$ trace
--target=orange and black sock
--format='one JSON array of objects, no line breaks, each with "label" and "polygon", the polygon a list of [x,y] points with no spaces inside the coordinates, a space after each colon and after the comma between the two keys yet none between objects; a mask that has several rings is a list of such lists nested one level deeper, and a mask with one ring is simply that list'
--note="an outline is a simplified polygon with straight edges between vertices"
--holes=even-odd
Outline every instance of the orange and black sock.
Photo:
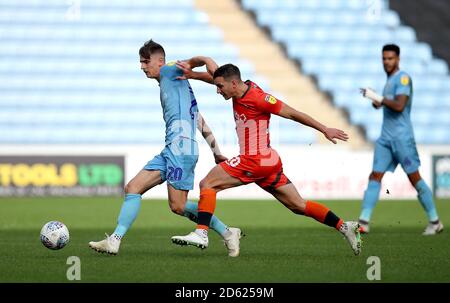
[{"label": "orange and black sock", "polygon": [[216,206],[216,191],[211,189],[202,189],[200,193],[200,199],[198,205],[198,220],[197,229],[201,229],[208,230],[210,223],[212,217]]},{"label": "orange and black sock", "polygon": [[307,201],[306,204],[304,215],[310,217],[311,217],[318,221],[331,227],[333,227],[339,230],[339,229],[343,222],[343,220],[338,217],[330,210],[325,206],[319,203],[312,201]]}]

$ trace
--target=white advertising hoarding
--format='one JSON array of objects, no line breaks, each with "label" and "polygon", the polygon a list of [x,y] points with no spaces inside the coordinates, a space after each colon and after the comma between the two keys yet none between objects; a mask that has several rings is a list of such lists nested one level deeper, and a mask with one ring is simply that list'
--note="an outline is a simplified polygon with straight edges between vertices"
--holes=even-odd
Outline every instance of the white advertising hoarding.
[{"label": "white advertising hoarding", "polygon": [[[305,199],[362,199],[372,166],[373,149],[359,150],[353,150],[340,142],[339,144],[287,146],[274,146],[282,158],[285,173]],[[130,180],[143,168],[145,164],[161,151],[164,146],[160,145],[100,146],[29,146],[25,149],[21,146],[5,146],[0,150],[0,154],[29,155],[64,155],[71,156],[88,155],[125,156],[125,184]],[[399,165],[394,173],[386,173],[383,182],[380,199],[415,199],[417,194]],[[199,182],[215,165],[210,149],[201,141],[200,146],[200,155],[196,170],[194,188],[189,194],[190,199],[197,200],[199,196]],[[218,194],[218,199],[273,199],[272,196],[254,184],[243,186],[223,191]],[[420,173],[429,186],[433,186],[432,181],[432,151],[419,148],[421,163]],[[167,198],[166,183],[154,188],[145,194],[143,198]],[[230,158],[237,155],[238,151],[237,146],[222,146],[221,149],[224,155]]]},{"label": "white advertising hoarding", "polygon": [[[307,199],[362,199],[372,167],[373,150],[356,151],[331,145],[326,147],[302,146],[276,147],[282,159],[285,174],[297,188],[301,196]],[[386,173],[383,182],[382,190],[380,195],[380,199],[415,199],[417,194],[399,165],[394,173]],[[220,192],[217,197],[225,199],[272,199],[272,196],[254,184],[250,184]],[[189,194],[190,199],[199,199],[199,183],[214,165],[213,158],[209,148],[201,144],[199,160],[196,169],[194,189]],[[127,157],[127,163],[126,178],[131,179],[144,165],[148,161],[161,150],[151,148],[145,153],[138,152],[131,154]],[[422,154],[420,172],[427,183],[431,185],[431,160],[429,154]],[[166,185],[161,185],[152,190],[143,197],[150,198],[167,198]],[[237,148],[222,147],[222,152],[229,158],[237,155]]]}]

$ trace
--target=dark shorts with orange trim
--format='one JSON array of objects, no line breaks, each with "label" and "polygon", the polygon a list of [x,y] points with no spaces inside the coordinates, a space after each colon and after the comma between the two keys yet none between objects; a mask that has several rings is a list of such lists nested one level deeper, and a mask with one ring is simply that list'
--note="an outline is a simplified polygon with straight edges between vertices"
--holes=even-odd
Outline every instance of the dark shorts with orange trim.
[{"label": "dark shorts with orange trim", "polygon": [[270,155],[264,156],[259,155],[255,156],[239,155],[221,163],[220,164],[223,169],[231,176],[238,179],[246,184],[255,182],[259,186],[269,192],[281,186],[291,183],[290,181],[283,172],[283,167],[281,159],[275,150],[271,149]]}]

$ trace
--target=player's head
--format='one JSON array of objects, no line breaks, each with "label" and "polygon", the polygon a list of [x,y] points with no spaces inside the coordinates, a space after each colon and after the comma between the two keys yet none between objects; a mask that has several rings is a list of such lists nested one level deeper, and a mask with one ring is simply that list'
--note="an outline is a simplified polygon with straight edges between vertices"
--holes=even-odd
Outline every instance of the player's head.
[{"label": "player's head", "polygon": [[399,68],[400,54],[400,49],[397,45],[393,44],[387,44],[383,46],[382,53],[383,65],[384,69],[387,74],[391,74]]},{"label": "player's head", "polygon": [[161,45],[157,43],[152,40],[148,40],[140,49],[139,52],[140,58],[141,68],[148,78],[154,78],[159,79],[160,72],[160,68],[165,64],[165,53],[164,49]]},{"label": "player's head", "polygon": [[232,64],[226,64],[221,66],[214,72],[213,79],[215,84],[217,88],[217,93],[221,94],[226,100],[227,100],[233,97],[239,96],[238,91],[239,85],[242,83],[240,71],[238,67]]}]

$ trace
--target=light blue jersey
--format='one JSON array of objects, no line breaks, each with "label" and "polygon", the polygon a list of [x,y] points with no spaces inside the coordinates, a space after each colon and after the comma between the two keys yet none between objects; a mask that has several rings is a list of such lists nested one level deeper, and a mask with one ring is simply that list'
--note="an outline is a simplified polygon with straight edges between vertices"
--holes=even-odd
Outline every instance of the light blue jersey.
[{"label": "light blue jersey", "polygon": [[160,68],[160,95],[163,112],[163,116],[166,124],[165,148],[144,166],[144,170],[156,170],[160,171],[162,181],[166,181],[177,190],[192,190],[194,182],[194,172],[198,159],[198,145],[195,137],[196,133],[198,116],[198,109],[196,100],[191,87],[187,80],[178,80],[177,77],[183,75],[182,71],[176,67],[175,63],[170,63]]},{"label": "light blue jersey", "polygon": [[[383,96],[387,99],[396,101],[396,96],[403,95],[409,96],[406,104],[402,112],[397,112],[390,109],[385,105],[383,107],[383,123],[381,136],[376,140],[373,161],[373,172],[384,173],[388,171],[394,172],[399,163],[407,175],[415,174],[419,169],[421,163],[417,149],[412,125],[410,116],[411,112],[413,92],[413,88],[412,81],[408,74],[399,70],[388,77],[387,82],[383,91]],[[423,179],[421,179],[413,184],[417,191],[419,200],[426,212],[432,228],[429,224],[423,235],[431,235],[440,232],[443,228],[441,223],[438,227],[439,218],[434,204],[432,192]],[[374,208],[378,200],[381,187],[380,181],[370,178],[367,189],[364,194],[361,213],[359,219],[361,223],[365,224],[366,233],[368,231],[368,223],[370,219]]]},{"label": "light blue jersey", "polygon": [[160,70],[160,96],[164,120],[166,124],[166,131],[165,142],[166,146],[175,141],[181,139],[188,139],[196,141],[196,133],[198,114],[198,109],[196,100],[192,88],[187,80],[177,80],[176,78],[183,75],[183,73],[180,69],[176,67],[175,62],[164,65]]},{"label": "light blue jersey", "polygon": [[381,138],[387,140],[391,140],[401,138],[414,138],[413,130],[410,117],[413,93],[412,81],[408,74],[399,70],[394,74],[389,76],[383,91],[383,96],[388,99],[395,100],[395,97],[399,95],[404,95],[409,96],[406,106],[402,112],[397,112],[390,109],[386,106],[383,107],[383,123],[382,127]]},{"label": "light blue jersey", "polygon": [[399,95],[405,95],[409,96],[407,103],[402,112],[397,112],[390,109],[386,106],[383,106],[383,119],[382,132],[380,138],[376,141],[375,148],[373,166],[373,171],[379,172],[394,171],[399,163],[407,174],[415,172],[420,167],[420,161],[417,150],[411,121],[410,117],[412,101],[412,80],[406,73],[399,70],[394,74],[389,76],[383,91],[383,96],[388,99],[393,100]]},{"label": "light blue jersey", "polygon": [[[198,160],[198,148],[195,136],[197,127],[198,113],[197,103],[188,80],[178,80],[177,77],[183,75],[182,71],[178,69],[174,63],[170,63],[160,68],[160,96],[166,128],[165,146],[162,151],[146,164],[143,169],[151,171],[158,171],[162,182],[167,181],[168,185],[178,190],[188,191],[193,189],[195,168]],[[117,226],[112,235],[108,239],[121,240],[136,219],[140,209],[142,197],[140,193],[126,193],[118,219]],[[171,207],[173,211],[194,221],[198,222],[198,204],[190,201],[184,201],[182,209]],[[223,237],[230,232],[228,227],[216,217],[212,216],[209,226]],[[97,247],[99,242],[90,242],[89,244],[92,248]],[[118,246],[107,252],[117,254]],[[141,58],[141,63],[146,65],[149,59]],[[144,188],[145,192],[154,185]],[[152,40],[144,44],[144,49]],[[170,187],[167,192],[170,193]]]}]

